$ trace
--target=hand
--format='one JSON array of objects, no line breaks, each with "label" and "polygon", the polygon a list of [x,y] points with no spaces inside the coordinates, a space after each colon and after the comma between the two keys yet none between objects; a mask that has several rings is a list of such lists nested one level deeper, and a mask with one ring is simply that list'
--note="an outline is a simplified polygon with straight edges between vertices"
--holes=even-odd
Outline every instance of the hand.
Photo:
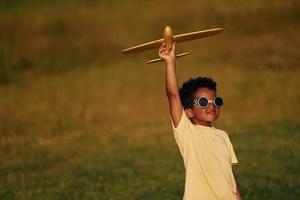
[{"label": "hand", "polygon": [[168,63],[175,63],[175,42],[173,42],[172,48],[169,52],[166,48],[166,47],[165,43],[162,44],[159,49],[159,57],[166,61]]}]

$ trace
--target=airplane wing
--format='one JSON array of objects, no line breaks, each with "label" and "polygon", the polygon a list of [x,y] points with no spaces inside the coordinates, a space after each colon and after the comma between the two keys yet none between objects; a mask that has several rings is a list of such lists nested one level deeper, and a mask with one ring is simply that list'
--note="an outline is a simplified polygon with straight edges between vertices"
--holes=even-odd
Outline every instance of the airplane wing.
[{"label": "airplane wing", "polygon": [[125,54],[135,53],[147,50],[156,48],[160,47],[160,46],[164,41],[164,39],[160,39],[156,40],[149,42],[138,45],[122,50],[122,53]]},{"label": "airplane wing", "polygon": [[[214,28],[216,29],[211,29],[200,31],[192,32],[184,34],[177,35],[173,36],[175,42],[178,43],[179,43],[192,40],[199,39],[204,37],[208,37],[213,35],[221,33],[223,30],[223,28]],[[156,40],[138,45],[122,50],[122,53],[125,54],[135,53],[151,49],[158,48],[164,41],[164,39],[159,39],[157,40]]]},{"label": "airplane wing", "polygon": [[214,28],[216,29],[212,29],[200,31],[192,32],[184,34],[176,35],[174,37],[174,41],[177,43],[193,40],[198,39],[205,37],[208,37],[217,34],[221,33],[223,30],[223,28]]}]

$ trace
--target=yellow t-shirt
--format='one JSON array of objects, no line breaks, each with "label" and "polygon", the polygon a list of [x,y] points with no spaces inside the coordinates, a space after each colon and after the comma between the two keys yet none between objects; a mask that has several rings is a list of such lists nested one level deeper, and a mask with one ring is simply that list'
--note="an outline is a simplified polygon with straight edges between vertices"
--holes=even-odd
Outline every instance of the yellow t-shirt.
[{"label": "yellow t-shirt", "polygon": [[178,127],[175,128],[173,123],[172,123],[174,135],[183,159],[186,172],[184,200],[237,200],[236,191],[236,185],[232,170],[232,164],[238,163],[233,147],[226,132],[210,127],[192,124],[183,111]]}]

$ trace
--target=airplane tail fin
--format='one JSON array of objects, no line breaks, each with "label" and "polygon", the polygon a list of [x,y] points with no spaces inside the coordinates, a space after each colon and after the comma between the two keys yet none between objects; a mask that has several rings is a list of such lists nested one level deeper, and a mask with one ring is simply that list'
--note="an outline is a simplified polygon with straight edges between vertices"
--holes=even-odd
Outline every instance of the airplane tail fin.
[{"label": "airplane tail fin", "polygon": [[[155,59],[150,60],[146,63],[149,64],[157,62],[163,61],[163,59],[161,58],[157,58]],[[187,52],[185,53],[177,54],[176,57],[177,58],[185,56],[190,54],[192,52]]]}]

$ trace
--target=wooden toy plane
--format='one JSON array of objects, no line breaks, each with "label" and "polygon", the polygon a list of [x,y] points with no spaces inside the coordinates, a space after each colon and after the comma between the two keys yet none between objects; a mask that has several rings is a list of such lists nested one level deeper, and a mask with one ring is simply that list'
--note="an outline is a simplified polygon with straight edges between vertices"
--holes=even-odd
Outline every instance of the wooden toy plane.
[{"label": "wooden toy plane", "polygon": [[[173,42],[179,43],[183,42],[202,38],[211,36],[217,34],[221,33],[223,30],[223,28],[217,28],[199,31],[176,35],[173,36],[173,32],[171,28],[167,25],[164,30],[163,38],[149,42],[138,45],[122,50],[123,55],[124,54],[137,53],[143,51],[160,47],[160,46],[164,41],[166,45],[166,47],[169,51],[173,48],[172,47]],[[161,58],[157,58],[149,61],[146,63],[148,64],[161,61],[163,60]],[[176,55],[176,57],[180,57],[185,56],[190,54],[190,52],[185,52],[187,53],[183,53]]]}]

